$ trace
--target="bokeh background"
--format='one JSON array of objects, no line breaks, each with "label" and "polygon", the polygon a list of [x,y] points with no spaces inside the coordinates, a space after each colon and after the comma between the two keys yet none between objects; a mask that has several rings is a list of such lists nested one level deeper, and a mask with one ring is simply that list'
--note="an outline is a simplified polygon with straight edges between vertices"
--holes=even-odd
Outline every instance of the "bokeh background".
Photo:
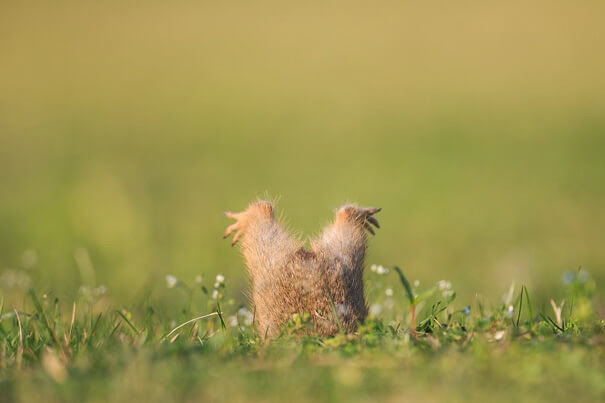
[{"label": "bokeh background", "polygon": [[317,234],[339,205],[348,201],[380,206],[382,228],[371,242],[368,263],[402,266],[408,277],[426,285],[448,278],[464,302],[479,293],[497,301],[511,283],[526,284],[535,294],[554,295],[562,288],[561,275],[582,265],[601,285],[605,279],[605,25],[605,3],[596,1],[492,2],[308,2],[296,4],[260,2],[21,2],[6,0],[0,4],[0,267],[4,290],[27,283],[68,296],[75,295],[82,284],[105,285],[116,302],[126,304],[145,288],[161,299],[165,274],[190,282],[200,273],[210,280],[218,273],[226,275],[232,297],[244,301],[247,278],[240,254],[220,238],[228,222],[222,211],[243,209],[255,197],[279,198],[278,209],[294,231],[305,237]]}]

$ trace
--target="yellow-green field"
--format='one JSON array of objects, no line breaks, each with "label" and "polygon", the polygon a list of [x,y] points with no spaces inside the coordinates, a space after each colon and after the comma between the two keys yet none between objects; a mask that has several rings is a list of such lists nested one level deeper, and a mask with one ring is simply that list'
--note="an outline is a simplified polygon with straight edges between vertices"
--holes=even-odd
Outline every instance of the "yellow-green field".
[{"label": "yellow-green field", "polygon": [[[554,382],[562,396],[588,400],[604,396],[602,324],[604,301],[600,286],[605,278],[605,4],[595,1],[561,2],[364,3],[204,2],[9,2],[0,3],[0,288],[2,299],[0,392],[10,400],[31,400],[32,386],[41,378],[50,400],[141,400],[147,391],[116,386],[123,374],[141,373],[141,382],[155,383],[165,367],[177,389],[156,382],[155,398],[182,400],[275,400],[294,396],[303,400],[314,397],[308,386],[317,382],[318,400],[443,400],[482,399],[494,390],[506,394],[507,385],[524,385],[508,398],[531,398],[532,385],[541,388],[535,399],[550,399]],[[507,307],[505,294],[513,286],[516,316],[521,284],[528,287],[536,315],[526,318],[526,330],[506,330],[521,340],[527,330],[535,344],[501,347],[478,343],[469,354],[453,340],[446,353],[426,356],[410,336],[409,309],[398,277],[368,275],[368,304],[383,304],[385,287],[395,290],[395,308],[384,307],[374,320],[382,341],[372,344],[361,335],[352,354],[337,341],[336,351],[304,353],[290,347],[291,339],[247,350],[234,329],[202,341],[202,357],[183,358],[199,340],[183,341],[175,355],[192,362],[180,384],[179,362],[168,348],[166,362],[145,354],[163,354],[159,336],[185,320],[217,309],[194,282],[197,275],[211,293],[216,274],[226,276],[223,305],[226,317],[245,304],[248,279],[240,253],[220,237],[229,222],[221,212],[242,209],[259,196],[279,200],[277,208],[290,228],[304,238],[317,234],[342,202],[381,206],[381,228],[370,244],[368,264],[400,265],[408,278],[427,290],[439,280],[450,280],[458,296],[448,308],[452,313],[471,305],[477,331],[492,335]],[[73,301],[77,301],[76,329],[91,332],[97,313],[103,312],[105,359],[81,349],[56,353],[68,373],[57,381],[41,362],[54,332],[68,331]],[[560,334],[540,343],[537,336],[551,325],[537,311],[554,318],[549,299],[566,299],[566,314],[582,347],[559,350]],[[17,369],[19,328],[14,311],[36,314],[29,288],[35,290],[44,310],[55,309],[50,330],[26,316],[23,362]],[[592,290],[574,294],[564,283],[564,275],[581,267]],[[136,330],[125,325],[112,333],[117,310],[129,317]],[[582,318],[573,318],[572,296],[586,298]],[[218,322],[214,316],[194,331],[215,333]],[[513,364],[519,356],[533,357],[519,376]],[[226,389],[230,372],[235,386],[227,393],[207,392],[214,384]],[[285,377],[281,388],[267,386],[274,372]],[[165,287],[168,274],[190,287]],[[445,377],[446,385],[435,390],[433,373]],[[417,380],[409,395],[404,395],[406,377]],[[459,377],[447,376],[466,355]],[[103,294],[87,301],[87,292],[102,286]],[[548,368],[559,362],[570,363],[560,373]],[[391,372],[371,362],[374,354]],[[146,322],[151,306],[155,313],[153,325]],[[478,313],[478,300],[492,311]],[[104,382],[115,385],[101,394]],[[138,343],[154,345],[140,352]],[[72,342],[89,340],[81,333]],[[134,335],[146,331],[144,342]]]}]

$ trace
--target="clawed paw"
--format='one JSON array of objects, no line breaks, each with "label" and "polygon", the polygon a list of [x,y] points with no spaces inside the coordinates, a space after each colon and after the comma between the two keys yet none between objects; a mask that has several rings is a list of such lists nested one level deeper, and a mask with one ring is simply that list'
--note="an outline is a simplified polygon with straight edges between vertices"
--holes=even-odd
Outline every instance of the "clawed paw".
[{"label": "clawed paw", "polygon": [[228,226],[223,236],[223,240],[224,239],[228,238],[231,234],[235,232],[235,234],[231,242],[231,246],[235,246],[243,233],[242,219],[245,212],[236,213],[228,212],[223,213],[229,218],[236,220],[235,223]]},{"label": "clawed paw", "polygon": [[370,207],[368,208],[360,208],[359,211],[360,217],[364,218],[363,224],[364,228],[373,235],[375,235],[375,231],[372,225],[377,229],[380,228],[379,222],[373,215],[381,211],[382,208]]},{"label": "clawed paw", "polygon": [[224,239],[228,238],[233,232],[235,234],[231,242],[231,246],[235,246],[244,233],[251,220],[258,218],[267,218],[274,219],[273,207],[271,203],[266,201],[259,201],[251,204],[245,211],[237,213],[229,212],[223,213],[228,217],[237,221],[233,225],[228,226],[223,236]]},{"label": "clawed paw", "polygon": [[375,231],[372,225],[377,228],[380,228],[379,221],[373,216],[382,210],[381,208],[373,207],[359,207],[351,205],[341,207],[338,213],[338,217],[352,219],[360,223],[367,231],[373,235],[375,235]]}]

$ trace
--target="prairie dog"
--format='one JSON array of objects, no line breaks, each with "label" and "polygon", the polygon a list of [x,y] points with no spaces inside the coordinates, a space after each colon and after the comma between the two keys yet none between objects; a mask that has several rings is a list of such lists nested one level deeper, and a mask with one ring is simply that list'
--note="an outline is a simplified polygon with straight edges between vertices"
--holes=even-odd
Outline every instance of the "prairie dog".
[{"label": "prairie dog", "polygon": [[373,207],[365,208],[350,204],[345,205],[337,210],[334,222],[327,227],[318,238],[311,240],[311,250],[305,249],[301,241],[291,236],[275,218],[273,205],[267,201],[261,200],[250,204],[245,211],[239,213],[225,212],[226,216],[237,221],[226,229],[224,239],[233,233],[232,246],[242,239],[241,248],[252,280],[252,301],[255,311],[255,320],[262,335],[276,336],[293,314],[310,313],[315,332],[325,336],[336,334],[341,328],[349,333],[355,331],[358,323],[363,322],[367,314],[363,281],[364,261],[367,245],[367,231],[374,235],[372,225],[379,229],[379,224],[374,215],[381,209]]}]

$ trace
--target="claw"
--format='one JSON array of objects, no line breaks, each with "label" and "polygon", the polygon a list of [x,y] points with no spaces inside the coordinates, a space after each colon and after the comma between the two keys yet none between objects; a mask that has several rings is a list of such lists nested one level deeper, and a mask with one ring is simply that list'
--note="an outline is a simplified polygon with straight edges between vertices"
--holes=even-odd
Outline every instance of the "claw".
[{"label": "claw", "polygon": [[234,223],[228,227],[227,228],[223,236],[223,239],[225,239],[231,235],[234,231],[238,229],[238,223]]},{"label": "claw", "polygon": [[375,214],[381,211],[383,209],[374,207],[370,207],[366,209],[366,212],[371,215]]},{"label": "claw", "polygon": [[235,234],[231,242],[231,246],[235,246],[238,242],[244,233],[242,221],[245,217],[246,212],[233,213],[229,211],[223,212],[228,218],[236,220],[236,222],[232,224],[227,227],[223,236],[224,239],[228,238],[232,234],[235,232]]},{"label": "claw", "polygon": [[231,243],[231,246],[235,246],[239,240],[242,235],[242,231],[238,231],[235,235]]},{"label": "claw", "polygon": [[381,228],[380,227],[378,220],[374,217],[370,215],[365,219],[372,224],[377,228]]},{"label": "claw", "polygon": [[365,229],[373,235],[375,235],[375,231],[372,228],[368,223],[364,223],[363,225]]}]

